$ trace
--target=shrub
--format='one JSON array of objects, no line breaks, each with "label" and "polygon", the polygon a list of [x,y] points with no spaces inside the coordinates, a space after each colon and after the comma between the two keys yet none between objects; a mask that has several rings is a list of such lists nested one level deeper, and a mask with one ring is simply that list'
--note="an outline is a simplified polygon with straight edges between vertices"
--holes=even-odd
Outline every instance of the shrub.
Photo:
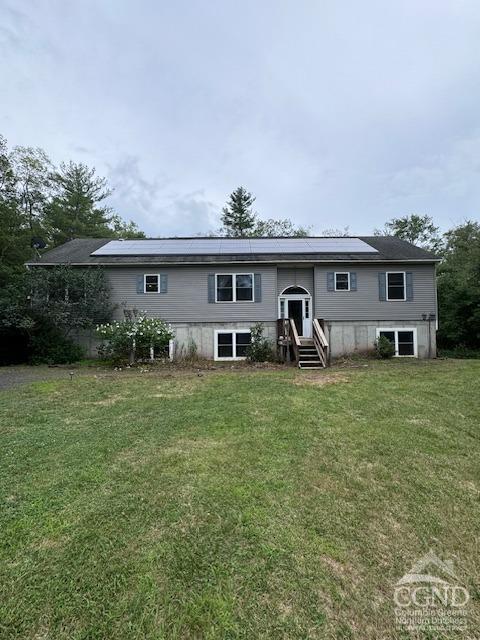
[{"label": "shrub", "polygon": [[53,325],[45,318],[36,323],[35,332],[31,335],[29,343],[29,362],[34,365],[41,364],[69,364],[81,360],[85,354],[85,349],[63,335],[63,332]]},{"label": "shrub", "polygon": [[385,335],[381,335],[375,342],[375,347],[376,353],[378,358],[385,359],[389,359],[395,355],[395,346]]},{"label": "shrub", "polygon": [[257,323],[250,328],[251,338],[251,342],[247,349],[247,359],[252,362],[265,362],[274,360],[274,357],[272,341],[264,336],[264,327],[263,323]]},{"label": "shrub", "polygon": [[159,353],[168,354],[168,348],[169,342],[174,336],[171,326],[162,320],[141,315],[135,319],[98,325],[97,333],[105,340],[99,349],[99,356],[109,358],[119,362],[127,360],[132,362],[144,359],[150,359],[152,350],[158,355]]}]

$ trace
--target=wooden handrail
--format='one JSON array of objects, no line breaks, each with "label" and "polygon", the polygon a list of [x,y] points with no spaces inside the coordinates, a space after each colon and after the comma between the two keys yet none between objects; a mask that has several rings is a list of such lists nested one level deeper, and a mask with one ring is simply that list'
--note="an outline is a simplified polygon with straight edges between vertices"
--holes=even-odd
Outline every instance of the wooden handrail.
[{"label": "wooden handrail", "polygon": [[290,327],[294,343],[299,347],[301,344],[295,323],[293,319],[289,319]]},{"label": "wooden handrail", "polygon": [[289,319],[289,331],[293,350],[294,354],[295,361],[298,363],[300,354],[299,352],[299,348],[301,344],[296,327],[295,323],[293,319]]},{"label": "wooden handrail", "polygon": [[313,320],[314,338],[316,333],[317,337],[318,335],[318,339],[323,348],[328,348],[329,345],[324,332],[317,319],[316,318]]},{"label": "wooden handrail", "polygon": [[328,363],[328,342],[324,333],[324,332],[317,319],[313,319],[313,338],[316,349],[320,359],[324,367],[326,367]]}]

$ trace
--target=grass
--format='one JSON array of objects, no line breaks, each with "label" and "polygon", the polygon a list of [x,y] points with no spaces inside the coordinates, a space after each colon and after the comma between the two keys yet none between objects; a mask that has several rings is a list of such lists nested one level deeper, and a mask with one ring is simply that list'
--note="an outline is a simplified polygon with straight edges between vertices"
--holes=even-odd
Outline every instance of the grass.
[{"label": "grass", "polygon": [[0,485],[2,504],[0,515],[0,638],[68,639],[403,638],[394,628],[392,593],[395,582],[429,549],[454,561],[456,572],[473,596],[468,608],[471,636],[479,626],[479,400],[480,361],[449,360],[436,362],[394,361],[314,373],[275,370],[169,374],[86,375],[70,381],[47,381],[0,393]]}]

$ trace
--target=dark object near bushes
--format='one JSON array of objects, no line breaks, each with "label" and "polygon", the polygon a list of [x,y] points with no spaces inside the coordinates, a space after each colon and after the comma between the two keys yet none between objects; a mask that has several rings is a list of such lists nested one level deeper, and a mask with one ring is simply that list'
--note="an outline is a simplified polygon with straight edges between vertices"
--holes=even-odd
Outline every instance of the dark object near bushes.
[{"label": "dark object near bushes", "polygon": [[382,335],[375,341],[375,347],[376,353],[378,358],[385,359],[389,359],[395,355],[395,346],[386,336]]},{"label": "dark object near bushes", "polygon": [[68,364],[81,360],[84,356],[84,349],[79,345],[64,336],[62,332],[47,321],[43,320],[38,322],[35,333],[31,337],[29,347],[29,362],[34,365],[41,364]]},{"label": "dark object near bushes", "polygon": [[274,360],[274,355],[271,341],[263,335],[264,331],[264,327],[263,323],[257,323],[250,328],[251,342],[247,349],[247,359],[252,362],[265,362]]}]

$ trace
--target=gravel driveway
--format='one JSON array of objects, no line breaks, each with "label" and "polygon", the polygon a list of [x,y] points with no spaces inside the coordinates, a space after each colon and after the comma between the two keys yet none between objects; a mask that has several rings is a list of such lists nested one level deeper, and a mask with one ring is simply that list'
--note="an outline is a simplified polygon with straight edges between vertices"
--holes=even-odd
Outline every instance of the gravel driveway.
[{"label": "gravel driveway", "polygon": [[75,375],[80,374],[80,371],[73,368],[63,367],[35,366],[6,366],[0,368],[0,391],[6,390],[24,384],[37,381],[41,381],[53,379],[69,378],[69,371],[75,370]]}]

